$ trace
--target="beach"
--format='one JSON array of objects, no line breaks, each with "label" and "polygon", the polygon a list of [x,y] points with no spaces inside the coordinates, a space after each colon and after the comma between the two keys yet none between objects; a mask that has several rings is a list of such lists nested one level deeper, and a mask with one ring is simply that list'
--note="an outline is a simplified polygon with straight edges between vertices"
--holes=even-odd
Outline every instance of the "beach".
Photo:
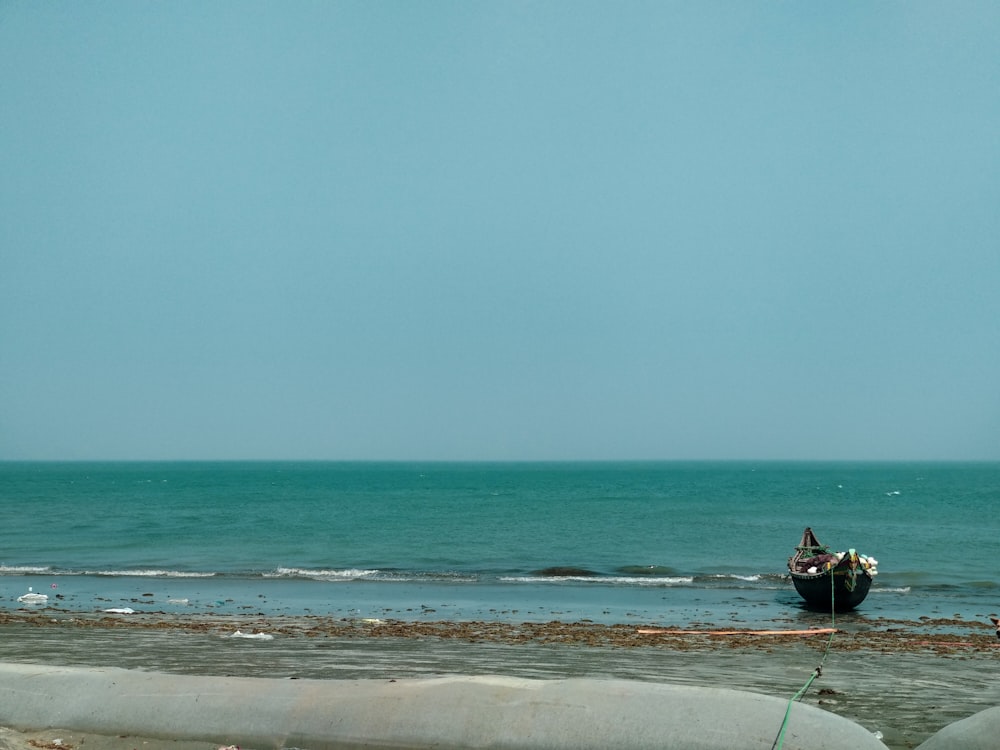
[{"label": "beach", "polygon": [[[835,634],[767,634],[742,630],[654,628],[581,622],[526,623],[332,619],[323,617],[207,616],[183,617],[162,613],[106,614],[35,610],[0,614],[0,661],[78,667],[116,667],[173,674],[302,679],[357,680],[430,678],[445,675],[499,675],[549,680],[572,678],[612,679],[726,688],[791,699],[818,668],[822,669],[800,701],[848,719],[874,733],[892,750],[913,748],[945,726],[1000,702],[993,678],[1000,656],[996,637],[989,625],[948,619],[882,623],[881,630],[837,628]],[[13,747],[46,747],[57,739],[76,748],[119,750],[177,746],[160,738],[83,736],[66,731],[7,736]]]},{"label": "beach", "polygon": [[[968,549],[993,549],[993,529],[982,521],[994,508],[999,465],[728,463],[441,464],[233,463],[0,464],[5,550],[0,569],[0,664],[205,678],[258,679],[265,694],[292,681],[325,683],[426,682],[450,678],[618,682],[655,692],[665,686],[743,691],[785,704],[806,687],[798,704],[853,723],[895,750],[913,748],[944,727],[1000,703],[994,676],[1000,651],[989,617],[1000,605],[992,570],[968,556]],[[854,611],[832,615],[807,608],[788,579],[786,562],[807,524],[832,548],[878,556],[878,574],[866,599]],[[34,736],[35,742],[96,746],[98,739],[74,740],[79,728],[53,725],[60,733]],[[99,742],[160,743],[136,726]],[[655,709],[637,723],[649,725],[664,713]]]}]

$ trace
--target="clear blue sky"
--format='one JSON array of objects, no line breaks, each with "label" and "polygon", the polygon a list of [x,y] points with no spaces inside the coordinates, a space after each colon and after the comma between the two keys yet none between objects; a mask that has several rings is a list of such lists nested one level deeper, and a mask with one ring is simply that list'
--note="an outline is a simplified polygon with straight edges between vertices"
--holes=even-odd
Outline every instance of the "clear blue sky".
[{"label": "clear blue sky", "polygon": [[583,1],[51,2],[3,0],[0,17],[0,459],[1000,459],[1000,4],[993,2],[591,2]]}]

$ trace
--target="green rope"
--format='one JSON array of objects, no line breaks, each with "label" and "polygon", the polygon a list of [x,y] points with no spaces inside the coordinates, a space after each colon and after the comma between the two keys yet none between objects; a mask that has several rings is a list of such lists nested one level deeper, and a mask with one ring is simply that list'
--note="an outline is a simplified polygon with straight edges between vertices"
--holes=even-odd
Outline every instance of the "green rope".
[{"label": "green rope", "polygon": [[[822,675],[822,669],[830,650],[835,632],[831,632],[822,658],[820,663],[803,686],[788,702],[779,732],[772,746],[772,750],[782,750],[784,737],[793,703],[801,699],[814,680]],[[830,569],[831,591],[831,629],[835,631],[835,580],[832,565]]]}]

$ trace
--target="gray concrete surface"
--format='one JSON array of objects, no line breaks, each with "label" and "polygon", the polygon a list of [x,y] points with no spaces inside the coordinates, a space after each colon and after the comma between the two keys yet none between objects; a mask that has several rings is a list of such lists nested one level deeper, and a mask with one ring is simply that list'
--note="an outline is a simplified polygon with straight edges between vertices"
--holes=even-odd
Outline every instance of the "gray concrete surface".
[{"label": "gray concrete surface", "polygon": [[1000,706],[978,712],[967,718],[948,725],[919,745],[917,750],[997,750],[1000,746]]},{"label": "gray concrete surface", "polygon": [[[0,664],[0,725],[24,731],[58,727],[107,735],[128,734],[167,739],[195,739],[255,749],[293,747],[309,750],[339,750],[347,748],[494,748],[506,750],[640,750],[772,750],[785,715],[788,701],[751,692],[620,680],[536,680],[507,677],[452,677],[397,680],[291,680],[173,675],[107,668],[68,668],[21,664]],[[782,750],[884,750],[885,745],[855,722],[798,702],[792,706]]]}]

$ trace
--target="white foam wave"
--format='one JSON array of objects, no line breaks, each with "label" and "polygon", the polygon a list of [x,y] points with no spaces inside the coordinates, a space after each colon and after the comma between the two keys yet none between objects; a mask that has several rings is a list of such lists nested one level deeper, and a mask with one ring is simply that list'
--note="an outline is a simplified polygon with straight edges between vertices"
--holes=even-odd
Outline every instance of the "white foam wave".
[{"label": "white foam wave", "polygon": [[117,570],[95,571],[87,571],[86,575],[91,575],[105,577],[143,577],[166,578],[206,578],[213,577],[217,574],[213,572],[201,572],[179,571],[155,569],[146,569],[142,570]]},{"label": "white foam wave", "polygon": [[376,569],[324,569],[278,568],[272,573],[265,573],[264,577],[276,578],[289,577],[311,578],[328,581],[347,581],[361,579],[369,579],[378,575],[380,571]]}]

